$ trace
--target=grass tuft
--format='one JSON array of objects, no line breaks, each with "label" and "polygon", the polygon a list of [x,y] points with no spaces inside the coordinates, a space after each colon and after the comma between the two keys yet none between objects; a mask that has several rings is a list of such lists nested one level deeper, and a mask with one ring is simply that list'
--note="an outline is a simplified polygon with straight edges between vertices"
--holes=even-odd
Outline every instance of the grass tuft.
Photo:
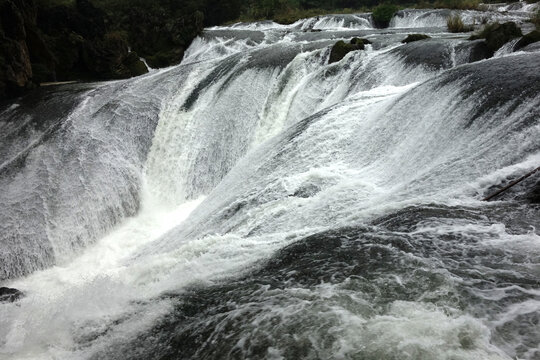
[{"label": "grass tuft", "polygon": [[447,19],[447,26],[449,31],[453,33],[469,32],[473,30],[473,26],[465,25],[462,20],[460,16],[456,14],[451,16]]}]

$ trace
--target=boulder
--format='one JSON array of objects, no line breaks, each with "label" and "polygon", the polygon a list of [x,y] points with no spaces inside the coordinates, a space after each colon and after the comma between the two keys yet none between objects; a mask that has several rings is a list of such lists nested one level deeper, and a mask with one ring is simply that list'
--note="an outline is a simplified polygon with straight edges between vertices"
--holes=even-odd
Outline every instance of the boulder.
[{"label": "boulder", "polygon": [[522,36],[522,33],[519,27],[513,22],[499,23],[497,22],[492,24],[487,25],[479,34],[472,35],[469,40],[485,39],[486,44],[489,50],[495,52],[500,48],[506,43],[511,40]]},{"label": "boulder", "polygon": [[456,57],[456,61],[457,65],[474,62],[490,58],[493,56],[494,52],[488,48],[487,44],[482,40],[472,40],[474,41],[465,42],[456,46],[455,51]]},{"label": "boulder", "polygon": [[520,50],[521,49],[529,45],[540,41],[540,31],[536,30],[533,31],[525,35],[518,41],[514,47],[514,51]]},{"label": "boulder", "polygon": [[423,41],[411,42],[390,50],[390,54],[395,54],[400,57],[405,64],[409,66],[422,66],[434,70],[450,69],[453,65],[452,56],[453,47],[451,42],[443,39],[427,39]]},{"label": "boulder", "polygon": [[526,46],[518,50],[528,52],[539,52],[540,50],[540,42],[536,42]]},{"label": "boulder", "polygon": [[528,193],[527,192],[526,198],[528,201],[529,202],[535,204],[540,204],[540,181],[537,181],[536,183]]},{"label": "boulder", "polygon": [[334,44],[331,50],[329,60],[329,64],[342,60],[349,52],[359,50],[364,50],[365,46],[364,44],[371,44],[368,40],[357,38],[353,38],[349,43],[345,43],[345,42],[341,40]]},{"label": "boulder", "polygon": [[350,40],[350,44],[355,45],[360,44],[369,45],[367,44],[372,44],[372,42],[366,39],[360,38],[354,37],[356,38],[354,38]]},{"label": "boulder", "polygon": [[409,34],[405,39],[400,42],[404,43],[408,43],[412,42],[426,39],[430,38],[430,36],[423,34]]},{"label": "boulder", "polygon": [[10,302],[14,302],[18,300],[23,296],[22,292],[16,289],[4,287],[0,287],[0,303]]}]

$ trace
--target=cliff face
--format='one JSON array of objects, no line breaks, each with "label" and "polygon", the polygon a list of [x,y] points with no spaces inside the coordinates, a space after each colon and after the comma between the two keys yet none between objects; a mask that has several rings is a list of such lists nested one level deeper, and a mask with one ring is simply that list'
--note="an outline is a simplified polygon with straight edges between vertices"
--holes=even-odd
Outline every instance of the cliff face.
[{"label": "cliff face", "polygon": [[146,66],[139,60],[139,56],[135,52],[130,52],[128,43],[120,34],[107,31],[106,20],[106,14],[87,0],[77,0],[75,7],[57,6],[49,8],[43,7],[38,7],[37,25],[42,32],[45,43],[54,55],[55,61],[54,70],[47,66],[41,66],[42,73],[37,74],[38,80],[43,81],[80,79],[85,80],[99,80],[128,78],[147,72]]},{"label": "cliff face", "polygon": [[74,6],[43,7],[32,0],[0,0],[0,99],[18,96],[43,82],[51,81],[123,79],[146,73],[148,70],[135,51],[130,53],[128,42],[120,34],[107,32],[105,13],[91,4],[88,0],[77,0]]},{"label": "cliff face", "polygon": [[145,73],[148,69],[138,56],[144,57],[150,66],[156,68],[170,66],[180,62],[186,49],[205,26],[215,25],[239,17],[241,0],[115,0],[72,0],[68,1],[46,0],[0,0],[0,99],[18,96],[43,82],[75,80],[102,80],[127,78]]},{"label": "cliff face", "polygon": [[28,29],[35,25],[36,9],[33,1],[15,0],[0,0],[0,98],[10,95],[15,96],[32,87],[33,86],[32,79],[33,74],[31,65],[29,49],[27,45]]}]

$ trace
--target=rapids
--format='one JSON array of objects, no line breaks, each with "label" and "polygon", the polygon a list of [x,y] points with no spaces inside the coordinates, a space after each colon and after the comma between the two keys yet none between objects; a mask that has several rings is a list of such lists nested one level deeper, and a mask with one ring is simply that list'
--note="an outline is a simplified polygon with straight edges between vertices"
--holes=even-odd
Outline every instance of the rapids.
[{"label": "rapids", "polygon": [[[182,64],[125,81],[76,84],[41,89],[0,109],[0,285],[21,290],[25,295],[19,301],[0,303],[0,359],[455,359],[536,359],[540,358],[540,208],[530,190],[540,185],[536,175],[489,204],[480,200],[498,187],[540,165],[540,49],[513,52],[509,42],[491,59],[476,61],[468,35],[447,34],[445,24],[451,10],[402,10],[394,18],[389,29],[373,29],[370,14],[320,16],[283,26],[272,22],[244,23],[206,29],[187,51]],[[533,5],[497,6],[485,12],[461,11],[466,23],[514,20],[526,28]],[[332,43],[361,36],[373,42],[363,51],[351,52],[337,63],[327,64]],[[401,45],[408,33],[430,34],[431,39]]]}]

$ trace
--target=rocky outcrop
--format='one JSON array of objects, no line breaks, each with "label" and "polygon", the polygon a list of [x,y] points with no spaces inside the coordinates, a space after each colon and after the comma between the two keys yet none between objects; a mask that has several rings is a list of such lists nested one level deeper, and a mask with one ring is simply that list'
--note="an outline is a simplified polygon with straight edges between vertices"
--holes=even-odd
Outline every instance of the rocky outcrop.
[{"label": "rocky outcrop", "polygon": [[164,18],[162,13],[168,13],[166,9],[156,5],[155,7],[147,8],[135,7],[129,10],[127,15],[118,21],[124,22],[119,27],[127,29],[130,44],[135,49],[143,56],[151,67],[158,68],[178,64],[182,59],[185,51],[189,46],[194,38],[201,33],[204,27],[204,16],[201,11],[189,12],[174,14]]},{"label": "rocky outcrop", "polygon": [[35,7],[32,1],[19,0],[21,1],[0,0],[0,98],[8,96],[15,96],[32,87],[32,69],[29,51],[26,41],[27,36],[26,23],[31,20]]},{"label": "rocky outcrop", "polygon": [[514,51],[520,50],[521,49],[529,45],[540,41],[540,31],[536,30],[533,31],[525,35],[518,41],[514,47]]},{"label": "rocky outcrop", "polygon": [[473,41],[465,42],[460,44],[456,46],[455,51],[456,64],[458,65],[466,63],[470,63],[490,58],[493,56],[494,52],[488,48],[487,44],[482,40],[475,40]]},{"label": "rocky outcrop", "polygon": [[144,57],[151,67],[159,68],[178,64],[194,38],[200,34],[205,26],[213,26],[236,18],[240,15],[241,2],[234,0],[210,0],[200,1],[188,0],[114,1],[73,0],[69,1],[21,0],[0,0],[0,99],[17,96],[43,82],[53,81],[121,79],[139,75],[149,71],[139,57]]},{"label": "rocky outcrop", "polygon": [[540,204],[540,180],[536,182],[536,183],[528,193],[527,196],[527,200],[531,203],[536,204]]},{"label": "rocky outcrop", "polygon": [[430,36],[423,34],[409,34],[405,39],[400,42],[404,43],[408,43],[412,42],[426,39],[430,38]]},{"label": "rocky outcrop", "polygon": [[419,66],[436,71],[450,68],[453,66],[452,55],[453,48],[452,43],[444,39],[427,39],[423,41],[411,42],[390,50],[390,53],[397,55],[408,66]]},{"label": "rocky outcrop", "polygon": [[88,0],[77,0],[73,7],[65,6],[44,7],[31,0],[0,0],[0,99],[18,96],[44,82],[70,80],[121,79],[139,75],[149,71],[136,53],[128,51],[128,41],[116,33],[107,33],[105,13],[91,4]]},{"label": "rocky outcrop", "polygon": [[492,24],[487,25],[481,32],[470,37],[469,40],[485,39],[485,42],[489,50],[493,52],[497,51],[500,48],[506,43],[511,40],[522,36],[522,33],[519,27],[514,22],[498,23],[497,22]]},{"label": "rocky outcrop", "polygon": [[114,32],[108,30],[106,23],[106,15],[104,11],[95,7],[87,0],[77,0],[75,7],[57,6],[51,8],[43,7],[39,8],[37,23],[43,34],[48,47],[54,55],[54,68],[42,67],[49,70],[49,74],[44,73],[45,80],[57,80],[61,81],[78,79],[91,80],[121,79],[139,75],[148,71],[136,53],[130,52],[127,37],[118,31]]},{"label": "rocky outcrop", "polygon": [[519,50],[519,51],[530,52],[536,52],[540,51],[540,42],[536,42],[526,46],[520,49]]},{"label": "rocky outcrop", "polygon": [[357,38],[353,38],[349,43],[345,43],[345,42],[341,40],[336,43],[332,47],[329,59],[329,64],[342,60],[349,52],[359,50],[364,50],[366,44],[372,43],[369,40]]},{"label": "rocky outcrop", "polygon": [[10,302],[14,302],[21,298],[24,294],[22,292],[16,289],[4,287],[0,287],[0,303]]}]

